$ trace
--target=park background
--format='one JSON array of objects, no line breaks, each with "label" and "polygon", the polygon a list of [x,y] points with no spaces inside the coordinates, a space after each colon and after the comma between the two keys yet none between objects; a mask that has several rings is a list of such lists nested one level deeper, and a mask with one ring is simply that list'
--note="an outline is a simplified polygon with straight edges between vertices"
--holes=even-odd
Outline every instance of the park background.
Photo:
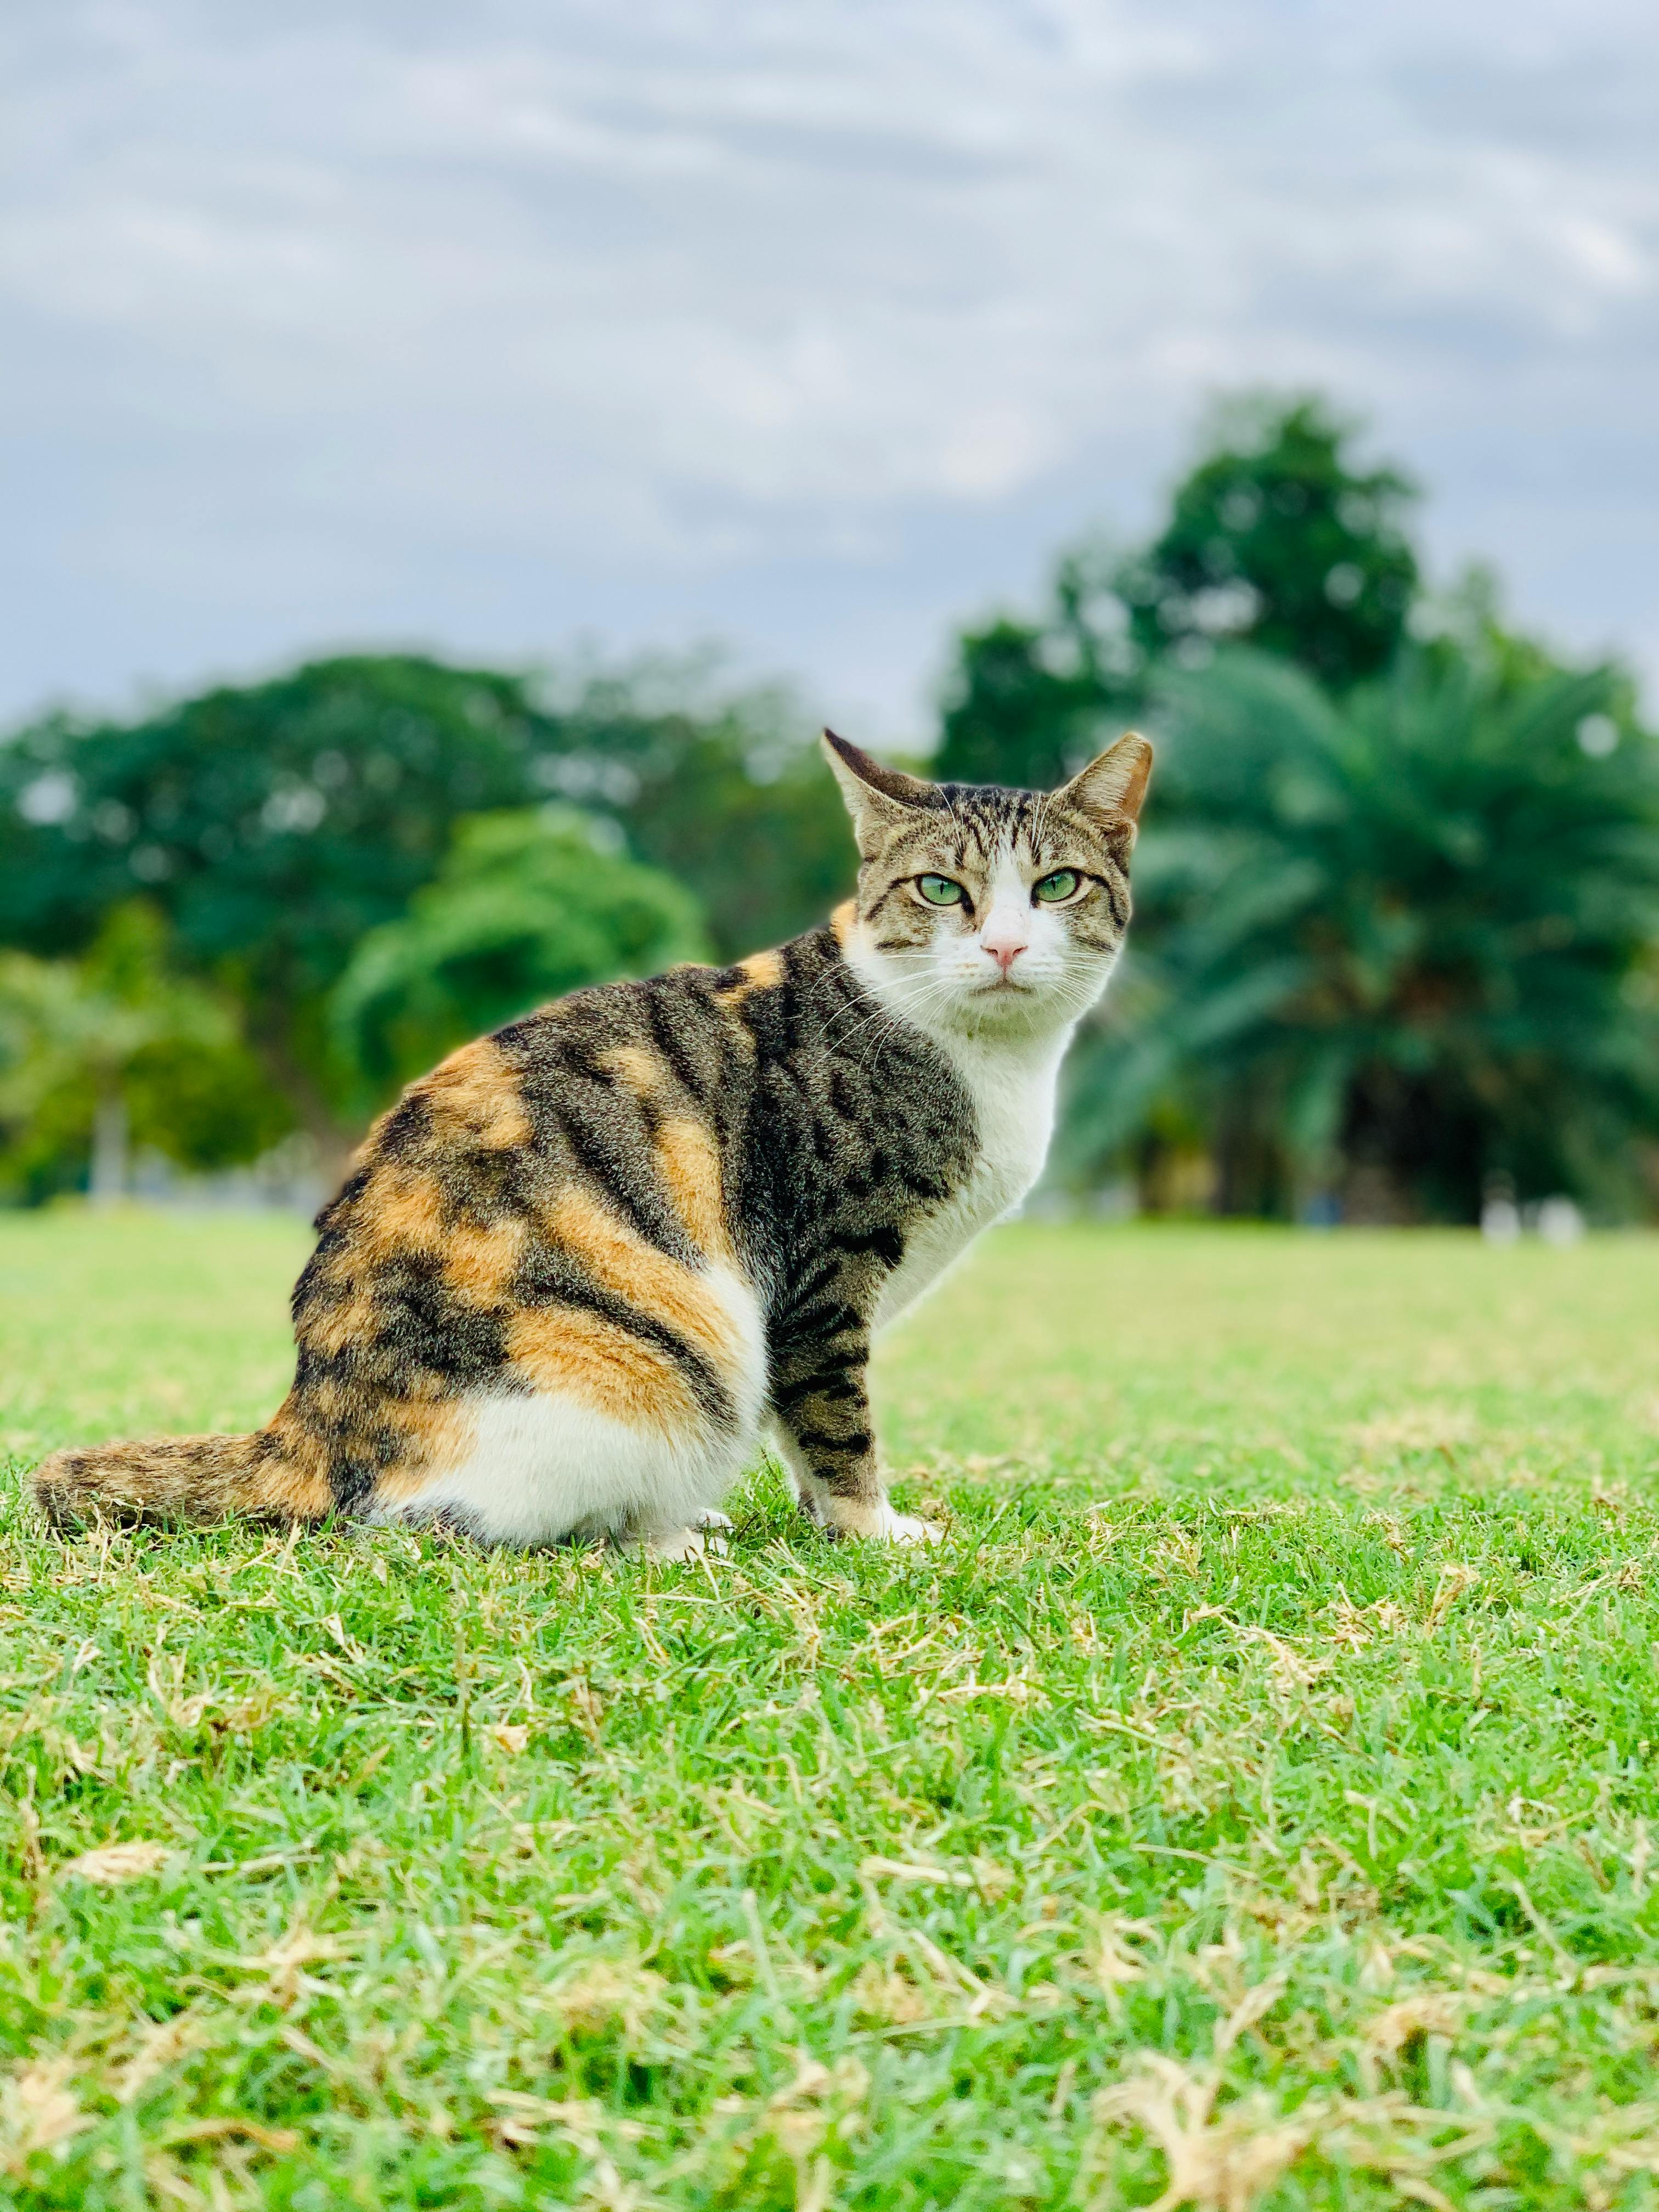
[{"label": "park background", "polygon": [[14,182],[0,243],[12,532],[0,668],[0,1201],[33,1206],[66,1194],[319,1198],[370,1114],[449,1044],[570,986],[691,956],[733,958],[814,922],[848,885],[851,844],[810,742],[817,720],[945,775],[1052,783],[1133,720],[1160,744],[1129,961],[1075,1056],[1048,1204],[1318,1221],[1460,1223],[1564,1197],[1600,1223],[1647,1220],[1659,1202],[1659,774],[1644,691],[1657,660],[1652,26],[1626,7],[1300,11],[907,2],[884,38],[861,8],[649,9],[626,39],[597,10],[493,0],[463,27],[374,3],[270,17],[87,3],[17,11],[5,94]]},{"label": "park background", "polygon": [[[1403,0],[1382,11],[1269,0],[641,0],[210,6],[185,0],[18,0],[0,24],[0,2209],[9,2212],[458,2207],[464,2212],[1118,2212],[1643,2209],[1659,2195],[1659,1421],[1656,1109],[1659,28],[1635,0]],[[818,917],[849,883],[852,842],[812,739],[820,716],[882,754],[955,774],[1049,781],[1133,719],[1158,739],[1130,958],[1077,1049],[1049,1186],[877,1352],[877,1429],[899,1502],[945,1528],[926,1550],[826,1544],[763,1462],[733,1492],[731,1549],[692,1567],[603,1551],[489,1554],[440,1530],[41,1528],[28,1482],[44,1453],[100,1437],[259,1426],[293,1374],[286,1303],[326,1182],[370,1114],[450,1042],[551,991],[675,958],[739,955]]]},{"label": "park background", "polygon": [[[1048,1205],[1159,1212],[1200,1210],[1321,1223],[1515,1223],[1541,1205],[1608,1223],[1648,1219],[1659,1204],[1659,748],[1626,665],[1567,653],[1513,623],[1487,565],[1431,585],[1413,532],[1416,489],[1401,468],[1368,456],[1333,401],[1255,394],[1219,400],[1152,536],[1127,546],[1094,532],[1059,553],[1042,603],[960,627],[948,641],[938,726],[917,763],[943,779],[1052,787],[1133,722],[1159,740],[1158,784],[1135,864],[1138,916],[1125,969],[1073,1054]],[[61,709],[29,720],[0,747],[0,1176],[7,1198],[211,1196],[213,1170],[254,1170],[217,1190],[323,1196],[368,1115],[453,1046],[566,990],[698,957],[728,962],[814,924],[851,884],[852,841],[802,703],[785,687],[734,689],[714,659],[485,668],[408,652],[333,655],[109,720]]]}]

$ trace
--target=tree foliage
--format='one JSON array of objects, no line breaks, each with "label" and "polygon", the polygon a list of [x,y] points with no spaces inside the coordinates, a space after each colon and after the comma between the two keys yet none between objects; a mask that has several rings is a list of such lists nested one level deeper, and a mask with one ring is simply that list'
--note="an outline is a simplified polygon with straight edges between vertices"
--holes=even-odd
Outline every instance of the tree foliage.
[{"label": "tree foliage", "polygon": [[[1655,750],[1615,671],[1572,671],[1504,623],[1489,577],[1427,597],[1407,530],[1413,492],[1401,471],[1358,457],[1354,429],[1319,400],[1254,398],[1225,407],[1144,547],[1088,544],[1062,556],[1040,614],[996,617],[962,633],[945,700],[938,774],[1030,787],[1056,785],[1132,720],[1145,720],[1164,751],[1137,872],[1139,917],[1124,975],[1077,1068],[1069,1150],[1080,1172],[1113,1158],[1202,1157],[1225,1208],[1283,1212],[1334,1191],[1347,1212],[1468,1218],[1489,1175],[1625,1206],[1659,1126],[1655,1086]],[[198,1165],[245,1158],[297,1121],[337,1163],[369,1105],[457,1041],[563,988],[702,950],[729,960],[808,927],[851,887],[854,857],[836,793],[787,696],[728,689],[690,663],[548,673],[467,668],[413,654],[330,658],[118,721],[46,715],[0,747],[0,1119],[12,1189],[40,1194],[81,1176],[100,1097],[134,1134]]]},{"label": "tree foliage", "polygon": [[1121,732],[1144,699],[1144,658],[1130,635],[1127,609],[1117,590],[1115,563],[1098,550],[1084,549],[1062,556],[1057,567],[1050,612],[1040,623],[1000,616],[960,635],[954,669],[947,684],[935,773],[951,781],[1002,783],[1029,789],[1050,789],[1066,780]]},{"label": "tree foliage", "polygon": [[1659,937],[1659,746],[1636,725],[1614,672],[1531,672],[1460,653],[1414,653],[1340,702],[1285,663],[1234,650],[1201,674],[1167,678],[1158,696],[1160,799],[1136,859],[1142,954],[1116,1025],[1093,1045],[1072,1140],[1096,1154],[1147,1125],[1157,1101],[1176,1102],[1211,1133],[1227,1210],[1283,1211],[1316,1190],[1335,1190],[1348,1218],[1473,1219],[1486,1179],[1501,1172],[1532,1193],[1566,1188],[1612,1206],[1631,1200],[1632,1138],[1659,1129],[1659,1002],[1649,957]]},{"label": "tree foliage", "polygon": [[45,956],[85,947],[109,912],[142,893],[167,920],[180,957],[239,1009],[243,1033],[274,1088],[331,1159],[341,1157],[355,1125],[360,1071],[339,1057],[327,1003],[363,939],[398,919],[442,866],[457,820],[565,796],[617,823],[644,860],[670,868],[703,903],[717,950],[732,957],[798,929],[823,912],[851,878],[852,854],[839,801],[787,702],[769,694],[713,699],[684,672],[647,678],[589,677],[566,684],[400,654],[315,661],[262,684],[221,688],[126,724],[47,716],[0,747],[0,941]]},{"label": "tree foliage", "polygon": [[1418,581],[1417,562],[1402,526],[1412,488],[1396,469],[1361,467],[1351,457],[1353,432],[1315,400],[1278,403],[1259,397],[1235,401],[1217,417],[1211,446],[1174,490],[1167,524],[1146,548],[1126,556],[1101,542],[1073,549],[1058,561],[1048,608],[1036,622],[1001,615],[959,635],[945,696],[938,772],[948,777],[1040,788],[1057,783],[1144,710],[1150,679],[1162,665],[1201,666],[1219,643],[1247,643],[1294,661],[1336,690],[1384,667],[1398,649]]},{"label": "tree foliage", "polygon": [[1533,1195],[1565,1188],[1619,1211],[1636,1202],[1639,1149],[1659,1133],[1650,984],[1659,927],[1651,896],[1659,830],[1652,803],[1654,748],[1615,670],[1572,671],[1502,622],[1492,577],[1473,570],[1449,593],[1426,598],[1407,528],[1413,490],[1401,471],[1356,459],[1354,430],[1320,401],[1251,398],[1223,409],[1155,536],[1127,556],[1098,543],[1064,556],[1039,618],[1001,617],[962,634],[943,708],[940,774],[1038,787],[1054,783],[1133,720],[1159,740],[1160,763],[1137,866],[1138,923],[1103,1030],[1074,1066],[1067,1146],[1074,1172],[1132,1155],[1147,1182],[1178,1152],[1206,1164],[1216,1202],[1228,1211],[1288,1212],[1322,1190],[1349,1214],[1470,1218],[1486,1177],[1506,1173]]},{"label": "tree foliage", "polygon": [[707,957],[706,936],[695,898],[671,878],[627,858],[597,823],[568,807],[464,817],[437,878],[416,894],[405,913],[364,938],[332,995],[331,1014],[341,1051],[363,1079],[369,1103],[376,1103],[456,1045],[552,998],[616,976],[648,974],[678,961]]},{"label": "tree foliage", "polygon": [[857,860],[843,809],[813,739],[817,732],[785,694],[763,690],[710,700],[696,672],[670,665],[573,684],[556,708],[556,746],[538,766],[539,787],[616,820],[638,858],[675,876],[699,901],[719,957],[730,959],[781,941],[818,921],[852,887]]},{"label": "tree foliage", "polygon": [[98,1131],[118,1157],[106,1165],[118,1190],[129,1144],[153,1148],[185,1167],[211,1170],[252,1158],[286,1133],[290,1121],[241,1041],[234,1007],[176,969],[166,923],[148,902],[132,902],[112,911],[81,957],[44,960],[15,951],[0,954],[0,1187],[14,1197],[42,1198],[82,1181]]},{"label": "tree foliage", "polygon": [[1418,580],[1417,561],[1401,525],[1413,488],[1393,467],[1358,468],[1348,455],[1352,432],[1315,398],[1283,404],[1260,398],[1232,403],[1216,424],[1215,444],[1175,489],[1169,520],[1145,553],[1124,564],[1119,579],[1133,639],[1149,662],[1170,655],[1190,667],[1221,641],[1247,644],[1294,661],[1337,691],[1385,668],[1400,646]]},{"label": "tree foliage", "polygon": [[538,738],[538,720],[519,679],[405,657],[319,661],[260,685],[219,689],[131,724],[82,725],[58,715],[19,734],[0,756],[0,939],[43,951],[86,942],[110,908],[143,892],[167,915],[183,954],[239,1000],[249,1040],[273,1080],[324,1144],[339,1143],[338,1100],[320,1017],[322,1002],[366,932],[396,916],[439,865],[458,813],[522,801]]}]

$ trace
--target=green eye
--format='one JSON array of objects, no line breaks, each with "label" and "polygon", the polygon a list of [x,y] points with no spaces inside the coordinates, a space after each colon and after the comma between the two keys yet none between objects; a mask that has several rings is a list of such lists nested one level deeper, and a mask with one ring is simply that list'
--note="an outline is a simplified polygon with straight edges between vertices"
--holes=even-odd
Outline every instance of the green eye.
[{"label": "green eye", "polygon": [[1068,899],[1077,891],[1080,879],[1077,871],[1063,868],[1051,872],[1037,881],[1033,887],[1033,898],[1039,902],[1060,902]]},{"label": "green eye", "polygon": [[966,896],[963,887],[954,880],[938,874],[928,873],[916,878],[918,890],[924,902],[935,906],[945,907],[966,903]]}]

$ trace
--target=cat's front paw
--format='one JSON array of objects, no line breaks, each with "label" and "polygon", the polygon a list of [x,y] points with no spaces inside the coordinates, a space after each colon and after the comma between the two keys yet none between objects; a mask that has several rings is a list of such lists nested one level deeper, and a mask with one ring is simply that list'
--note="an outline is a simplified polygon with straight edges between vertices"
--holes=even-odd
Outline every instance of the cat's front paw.
[{"label": "cat's front paw", "polygon": [[901,1514],[884,1503],[877,1526],[871,1533],[875,1540],[902,1546],[926,1546],[941,1541],[945,1532],[939,1525],[920,1517]]}]

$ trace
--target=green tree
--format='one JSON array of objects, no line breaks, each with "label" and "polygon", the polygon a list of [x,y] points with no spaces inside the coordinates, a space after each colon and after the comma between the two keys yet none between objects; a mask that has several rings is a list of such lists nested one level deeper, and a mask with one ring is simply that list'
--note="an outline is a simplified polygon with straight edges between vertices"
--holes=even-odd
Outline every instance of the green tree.
[{"label": "green tree", "polygon": [[946,781],[1002,783],[1022,788],[1047,790],[1065,781],[1121,732],[1142,702],[1144,657],[1129,635],[1126,610],[1116,591],[1113,562],[1097,548],[1064,555],[1057,566],[1049,613],[1041,623],[1001,616],[961,635],[945,696],[941,742],[932,771]]},{"label": "green tree", "polygon": [[15,1196],[40,1198],[85,1181],[95,1202],[111,1202],[125,1191],[131,1146],[153,1146],[186,1167],[211,1169],[254,1157],[286,1132],[289,1121],[240,1041],[234,1009],[173,969],[165,923],[153,908],[133,902],[112,912],[87,952],[78,960],[40,960],[19,952],[0,953],[0,1185]]},{"label": "green tree", "polygon": [[696,668],[672,662],[583,680],[556,696],[557,751],[539,765],[542,788],[617,820],[635,854],[687,885],[702,904],[716,953],[728,960],[781,941],[818,921],[854,886],[855,857],[841,801],[817,749],[815,727],[784,691],[760,688],[734,696],[709,694],[708,678]]},{"label": "green tree", "polygon": [[367,931],[396,915],[437,867],[459,812],[523,801],[532,788],[531,761],[547,734],[520,679],[405,657],[320,661],[263,684],[216,690],[130,725],[83,725],[58,715],[22,732],[1,752],[0,940],[47,952],[86,944],[110,909],[143,892],[168,916],[182,953],[237,1000],[251,1047],[325,1154],[338,1155],[348,1139],[322,1019],[322,1000]]},{"label": "green tree", "polygon": [[1234,399],[1214,420],[1209,447],[1175,489],[1166,525],[1145,550],[1123,558],[1101,541],[1067,552],[1057,564],[1047,608],[1035,622],[1003,615],[960,635],[945,692],[936,773],[946,778],[1042,788],[1060,781],[1144,710],[1149,678],[1164,664],[1197,666],[1222,642],[1243,642],[1294,661],[1337,690],[1384,668],[1399,647],[1419,578],[1416,560],[1403,529],[1412,488],[1395,469],[1358,467],[1350,453],[1353,433],[1316,398],[1286,403],[1257,396]]},{"label": "green tree", "polygon": [[181,957],[239,1009],[244,1035],[276,1091],[315,1140],[326,1164],[341,1159],[355,1130],[357,1073],[337,1057],[326,1003],[363,937],[398,918],[440,869],[458,818],[563,796],[615,821],[642,858],[677,873],[705,903],[716,949],[730,956],[777,940],[821,914],[851,881],[851,855],[842,811],[797,714],[775,693],[720,697],[700,672],[678,667],[552,681],[402,655],[318,660],[264,684],[216,690],[127,724],[47,716],[0,746],[0,941],[45,957],[85,948],[108,913],[141,892],[167,916]]},{"label": "green tree", "polygon": [[1284,661],[1232,650],[1201,674],[1167,678],[1161,692],[1159,799],[1137,857],[1137,952],[1127,989],[1085,1058],[1070,1137],[1073,1159],[1101,1157],[1164,1115],[1208,1128],[1224,1211],[1287,1211],[1321,1188],[1336,1192],[1349,1218],[1473,1219],[1487,1177],[1501,1172],[1533,1195],[1565,1188],[1611,1209],[1633,1202],[1633,1139],[1659,1130],[1659,1024],[1650,950],[1659,939],[1659,745],[1636,724],[1628,686],[1614,670],[1525,672],[1513,656],[1416,653],[1340,702]]},{"label": "green tree", "polygon": [[1350,456],[1353,430],[1313,397],[1286,404],[1258,396],[1230,402],[1216,420],[1210,449],[1176,488],[1167,526],[1145,553],[1126,563],[1118,578],[1133,638],[1149,661],[1170,655],[1190,666],[1223,641],[1247,644],[1291,659],[1338,691],[1385,668],[1398,649],[1418,581],[1418,567],[1402,524],[1413,492],[1408,479],[1393,467],[1359,468]]},{"label": "green tree", "polygon": [[431,1066],[453,1047],[544,1002],[585,985],[653,972],[677,961],[706,957],[706,935],[694,897],[665,875],[625,857],[610,825],[562,807],[465,817],[436,879],[415,895],[405,914],[365,937],[332,994],[330,1013],[343,1054],[361,1074],[370,1104]]}]

